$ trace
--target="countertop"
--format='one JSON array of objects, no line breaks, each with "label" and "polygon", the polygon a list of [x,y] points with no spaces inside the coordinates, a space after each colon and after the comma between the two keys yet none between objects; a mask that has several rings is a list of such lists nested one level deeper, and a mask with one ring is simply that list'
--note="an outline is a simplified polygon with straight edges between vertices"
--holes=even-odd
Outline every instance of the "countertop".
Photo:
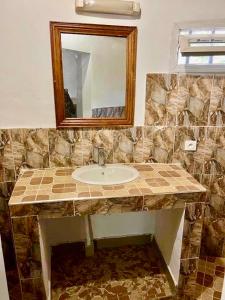
[{"label": "countertop", "polygon": [[92,185],[80,183],[72,178],[71,175],[76,168],[67,167],[61,168],[36,169],[24,170],[20,174],[9,202],[9,205],[44,203],[57,202],[72,200],[74,201],[79,200],[114,198],[157,195],[197,193],[206,192],[205,188],[178,164],[152,164],[128,164],[138,170],[140,175],[137,179],[131,182],[124,184],[110,186]]}]

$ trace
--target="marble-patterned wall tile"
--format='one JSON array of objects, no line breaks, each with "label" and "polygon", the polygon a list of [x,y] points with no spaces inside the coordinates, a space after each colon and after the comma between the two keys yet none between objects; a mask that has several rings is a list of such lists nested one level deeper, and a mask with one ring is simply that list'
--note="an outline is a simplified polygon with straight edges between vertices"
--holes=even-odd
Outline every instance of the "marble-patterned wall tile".
[{"label": "marble-patterned wall tile", "polygon": [[43,282],[42,278],[36,278],[34,279],[29,279],[23,280],[22,279],[21,284],[23,295],[23,300],[46,300],[46,296]]},{"label": "marble-patterned wall tile", "polygon": [[8,201],[12,190],[14,185],[14,184],[9,182],[7,183],[0,183],[0,231],[2,243],[4,259],[5,259],[5,264],[6,270],[7,272],[11,272],[12,270],[16,271],[15,255],[13,243],[12,238],[12,231],[11,226],[10,215],[8,205]]},{"label": "marble-patterned wall tile", "polygon": [[212,88],[213,76],[200,76],[188,75],[184,74],[179,76],[178,90],[181,90],[181,94],[185,97],[186,102],[183,111],[180,111],[178,115],[178,125],[183,126],[206,126],[208,123],[208,116],[210,101],[211,90]]},{"label": "marble-patterned wall tile", "polygon": [[200,253],[200,247],[202,232],[203,220],[204,216],[205,204],[201,203],[187,203],[185,209],[185,216],[183,234],[182,247],[181,258],[183,259],[194,258],[198,258]]},{"label": "marble-patterned wall tile", "polygon": [[49,156],[48,133],[47,129],[11,129],[12,144],[13,154],[15,163],[16,173],[18,175],[21,168],[44,168],[49,167]]},{"label": "marble-patterned wall tile", "polygon": [[225,125],[225,77],[223,76],[214,76],[213,81],[210,99],[209,114],[209,125],[212,126],[221,126]]},{"label": "marble-patterned wall tile", "polygon": [[9,296],[10,300],[22,300],[22,294],[21,287],[18,275],[17,269],[16,267],[12,269],[6,271],[7,281],[8,288],[9,292]]},{"label": "marble-patterned wall tile", "polygon": [[97,129],[93,131],[92,140],[92,147],[96,146],[97,147],[103,147],[105,152],[105,162],[108,163],[113,163],[113,138],[114,130],[112,129]]},{"label": "marble-patterned wall tile", "polygon": [[103,214],[122,213],[127,212],[142,211],[143,207],[143,197],[139,196],[137,197],[131,197],[127,198],[127,197],[116,198],[100,199],[96,199],[84,201],[85,200],[78,201],[74,201],[75,213],[75,215],[84,216],[82,215],[92,214],[90,215],[97,214]]},{"label": "marble-patterned wall tile", "polygon": [[176,110],[174,110],[174,102],[176,102],[177,84],[177,75],[165,74],[147,74],[146,93],[146,98],[145,121],[145,125],[158,125],[163,126],[168,125],[176,125]]},{"label": "marble-patterned wall tile", "polygon": [[13,234],[14,238],[14,242],[20,279],[36,278],[41,276],[41,258],[39,240],[39,233],[37,217],[30,216],[32,217],[16,218],[12,218]]},{"label": "marble-patterned wall tile", "polygon": [[[210,194],[209,203],[210,210],[217,214],[219,216],[224,216],[225,218],[225,175],[204,175],[203,178],[203,184],[207,186],[209,190]],[[205,216],[210,217],[210,214]]]},{"label": "marble-patterned wall tile", "polygon": [[150,196],[144,196],[144,205],[143,209],[146,211],[156,210],[163,209],[182,208],[184,208],[185,204],[185,202],[180,198],[175,195],[152,195]]},{"label": "marble-patterned wall tile", "polygon": [[143,127],[135,127],[131,130],[133,130],[134,146],[133,151],[133,161],[136,163],[142,163],[144,158],[143,157]]},{"label": "marble-patterned wall tile", "polygon": [[[188,172],[196,174],[201,174],[203,169],[204,161],[204,155],[207,150],[205,139],[206,133],[205,134],[206,129],[203,127],[177,127],[175,131],[175,138],[174,151],[172,159],[172,162],[177,163],[181,163],[181,164]],[[185,141],[187,141],[188,140],[197,140],[198,144],[197,147],[197,151],[192,152],[184,150]]]},{"label": "marble-patterned wall tile", "polygon": [[164,163],[168,163],[172,161],[173,152],[174,150],[175,132],[175,128],[173,127],[152,127],[146,126],[145,128],[144,126],[143,141],[143,157],[144,161],[153,162]]},{"label": "marble-patterned wall tile", "polygon": [[65,201],[50,203],[41,203],[21,205],[15,205],[10,207],[11,217],[16,217],[31,216],[38,215],[39,217],[52,218],[64,217],[69,216],[73,216],[74,214],[74,209],[73,202],[72,200],[70,201]]},{"label": "marble-patterned wall tile", "polygon": [[63,130],[49,129],[49,145],[50,167],[58,167],[78,165],[82,165],[83,163],[82,134],[82,130]]},{"label": "marble-patterned wall tile", "polygon": [[206,147],[204,158],[204,168],[203,173],[206,174],[213,174],[211,175],[220,174],[225,174],[225,128],[219,127],[221,128],[215,127],[208,127],[206,132],[207,134],[205,141],[206,140]]},{"label": "marble-patterned wall tile", "polygon": [[113,161],[113,148],[114,134],[114,130],[112,129],[107,129],[101,128],[103,129],[94,128],[92,129],[88,128],[82,130],[82,143],[83,163],[84,165],[88,164],[93,163],[93,150],[94,146],[99,147],[103,147],[105,152],[105,162],[108,163],[112,163]]},{"label": "marble-patterned wall tile", "polygon": [[[225,218],[221,217],[215,216],[211,213],[211,217],[207,217],[207,215],[204,219],[204,223],[202,239],[201,250],[201,256],[209,256],[220,257],[224,257],[224,253],[223,248],[224,250],[225,236]],[[208,206],[207,209],[209,209]]]},{"label": "marble-patterned wall tile", "polygon": [[0,229],[1,239],[3,251],[4,261],[6,270],[6,274],[8,286],[9,291],[10,299],[15,300],[21,300],[21,293],[17,268],[14,247],[13,242],[10,215],[8,205],[8,201],[10,197],[12,190],[15,184],[11,182],[4,183],[0,183]]},{"label": "marble-patterned wall tile", "polygon": [[13,154],[12,149],[12,143],[9,130],[4,130],[0,129],[0,182],[13,181],[15,180],[15,167]]},{"label": "marble-patterned wall tile", "polygon": [[5,232],[10,232],[11,230],[10,225],[9,227],[10,221],[8,205],[8,201],[10,197],[14,184],[9,182],[8,183],[4,182],[6,183],[0,183],[0,233]]},{"label": "marble-patterned wall tile", "polygon": [[126,129],[114,130],[113,149],[114,152],[113,157],[113,162],[116,163],[130,163],[134,161],[133,152],[134,154],[134,146],[136,138],[136,134],[134,130],[132,128],[130,129]]},{"label": "marble-patterned wall tile", "polygon": [[223,249],[224,249],[225,237],[225,187],[224,189],[225,183],[225,175],[203,175],[202,180],[202,184],[208,188],[209,198],[208,204],[206,206],[204,222],[202,237],[201,254],[203,256],[207,256],[207,255],[220,257],[225,257]]},{"label": "marble-patterned wall tile", "polygon": [[82,132],[82,141],[83,159],[83,164],[86,165],[93,161],[93,142],[92,144],[94,133],[95,135],[95,129],[83,129]]},{"label": "marble-patterned wall tile", "polygon": [[180,273],[178,285],[178,296],[183,300],[185,299],[192,300],[196,299],[196,278],[198,267],[198,262],[199,260],[195,258],[196,259],[182,259],[180,265]]}]

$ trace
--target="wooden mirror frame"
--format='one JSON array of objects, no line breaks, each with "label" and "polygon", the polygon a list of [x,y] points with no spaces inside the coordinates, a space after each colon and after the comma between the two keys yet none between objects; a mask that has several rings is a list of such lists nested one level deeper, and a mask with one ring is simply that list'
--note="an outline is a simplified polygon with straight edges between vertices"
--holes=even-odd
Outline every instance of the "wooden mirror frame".
[{"label": "wooden mirror frame", "polygon": [[[72,23],[50,22],[51,44],[52,57],[53,77],[55,102],[56,122],[57,128],[89,127],[132,126],[134,118],[135,86],[136,74],[136,60],[137,38],[137,28],[129,26],[100,25]],[[120,119],[112,118],[65,118],[64,89],[62,61],[61,36],[61,33],[81,34],[119,37],[123,37],[127,39],[126,60],[126,84],[125,117]]]}]

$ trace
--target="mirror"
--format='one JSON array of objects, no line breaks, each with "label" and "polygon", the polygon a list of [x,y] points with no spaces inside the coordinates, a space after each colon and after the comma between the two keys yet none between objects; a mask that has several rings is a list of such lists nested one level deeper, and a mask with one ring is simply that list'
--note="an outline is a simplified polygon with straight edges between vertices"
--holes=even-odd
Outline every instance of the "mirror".
[{"label": "mirror", "polygon": [[136,35],[137,31],[136,27],[101,25],[78,24],[50,22],[51,34],[52,58],[57,128],[73,127],[89,127],[120,126],[133,125],[135,88],[136,50]]}]

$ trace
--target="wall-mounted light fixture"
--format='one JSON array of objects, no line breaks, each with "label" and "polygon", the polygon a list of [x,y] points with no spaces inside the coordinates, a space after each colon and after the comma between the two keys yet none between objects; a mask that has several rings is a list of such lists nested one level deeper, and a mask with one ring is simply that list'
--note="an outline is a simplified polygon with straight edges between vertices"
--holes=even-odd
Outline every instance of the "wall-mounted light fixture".
[{"label": "wall-mounted light fixture", "polygon": [[84,12],[94,13],[113,14],[123,15],[134,16],[140,16],[141,12],[140,3],[136,1],[120,0],[76,0],[76,11],[81,13]]}]

